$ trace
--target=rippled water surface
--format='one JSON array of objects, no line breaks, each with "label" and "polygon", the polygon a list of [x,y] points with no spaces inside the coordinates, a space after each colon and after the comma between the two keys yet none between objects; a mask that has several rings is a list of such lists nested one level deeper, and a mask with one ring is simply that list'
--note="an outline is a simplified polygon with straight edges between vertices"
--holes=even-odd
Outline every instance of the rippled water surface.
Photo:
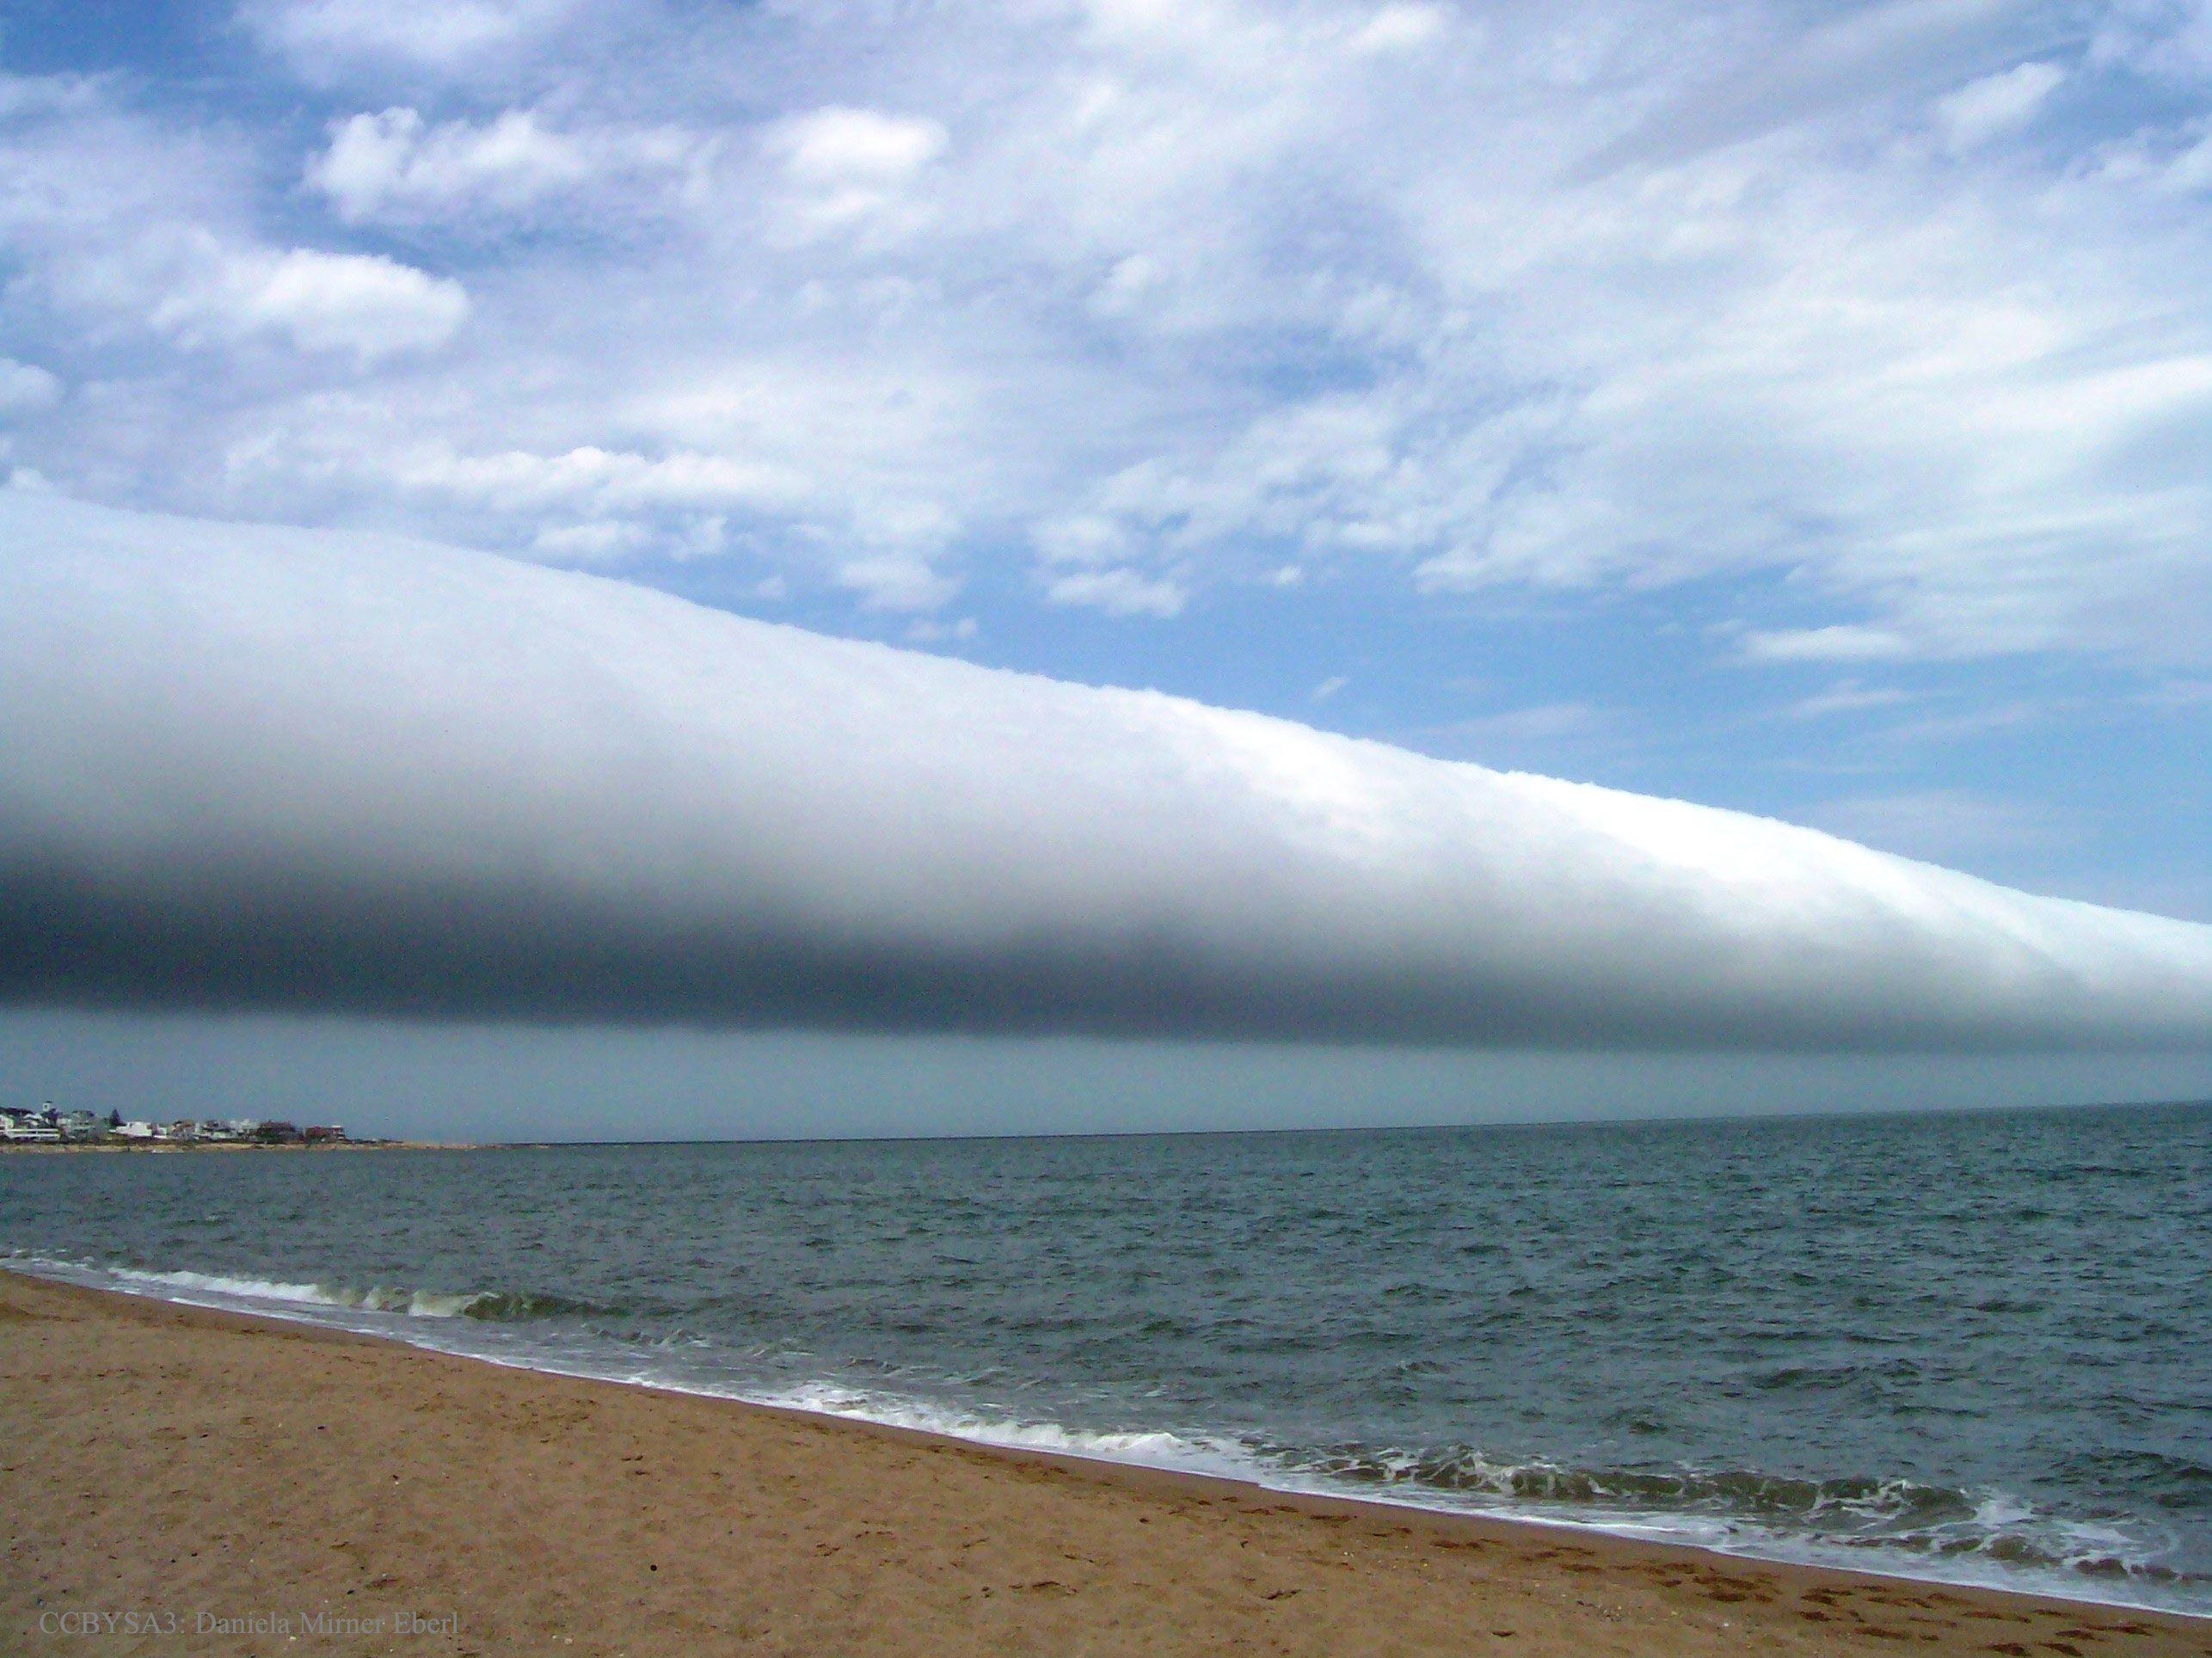
[{"label": "rippled water surface", "polygon": [[20,1266],[165,1295],[386,1330],[427,1345],[1306,1487],[1562,1519],[1738,1550],[2212,1612],[2212,1107],[1961,1115],[1203,1137],[531,1148],[497,1151],[0,1157],[0,1242]]}]

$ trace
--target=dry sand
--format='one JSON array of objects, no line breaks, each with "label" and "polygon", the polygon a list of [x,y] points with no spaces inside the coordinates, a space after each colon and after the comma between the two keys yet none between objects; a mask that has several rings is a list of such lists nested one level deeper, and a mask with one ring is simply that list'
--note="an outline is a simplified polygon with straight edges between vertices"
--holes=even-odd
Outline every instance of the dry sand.
[{"label": "dry sand", "polygon": [[[282,1653],[306,1650],[565,1654],[2159,1654],[2212,1658],[2212,1623],[1742,1561],[1544,1529],[1269,1495],[1247,1487],[978,1449],[951,1441],[715,1401],[509,1370],[378,1342],[0,1275],[0,1652]],[[312,1632],[316,1613],[377,1632],[335,1638]],[[73,1635],[86,1616],[114,1615],[115,1634]]]}]

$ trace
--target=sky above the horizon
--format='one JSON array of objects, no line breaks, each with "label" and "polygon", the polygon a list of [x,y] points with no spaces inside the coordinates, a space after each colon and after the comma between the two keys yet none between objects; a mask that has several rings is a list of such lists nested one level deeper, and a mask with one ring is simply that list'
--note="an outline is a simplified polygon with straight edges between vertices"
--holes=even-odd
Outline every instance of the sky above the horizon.
[{"label": "sky above the horizon", "polygon": [[130,6],[33,0],[0,12],[0,469],[85,500],[231,519],[398,531],[613,574],[740,612],[1096,683],[1152,686],[1421,750],[1772,814],[2042,891],[2212,918],[2212,469],[2211,13],[2202,3],[1781,5],[1028,4],[953,9],[546,0],[267,0]]},{"label": "sky above the horizon", "polygon": [[[734,938],[783,905],[808,961],[850,943],[801,866],[819,850],[826,892],[882,887],[867,949],[943,988],[967,928],[1030,941],[976,971],[1004,986],[1091,985],[1105,936],[1068,917],[1149,915],[1190,971],[1144,993],[1275,1010],[1222,1030],[1296,1035],[1298,1002],[1418,1034],[1422,997],[1582,994],[1606,1029],[1789,1047],[1901,994],[1967,1045],[2061,1008],[2068,972],[2164,1032],[2203,1028],[2202,939],[1989,900],[1755,830],[1737,871],[1653,806],[1574,806],[1217,717],[960,678],[957,662],[1190,697],[1412,752],[1776,817],[2037,893],[2212,921],[2212,3],[1828,4],[1018,3],[955,9],[584,0],[28,0],[0,7],[0,482],[18,555],[116,542],[140,557],[267,525],[272,572],[410,537],[955,661],[835,677],[812,646],[790,660],[843,688],[768,725],[748,764],[814,753],[820,825],[857,801],[886,829],[873,854],[760,820],[792,856],[657,887],[761,777],[698,758],[776,687],[735,678],[710,719],[655,703],[655,673],[720,674],[717,636],[611,604],[592,626],[631,642],[592,683],[648,717],[610,737],[549,644],[452,654],[446,708],[547,761],[690,754],[596,817],[463,741],[431,755],[455,777],[498,777],[478,803],[365,794],[373,856],[343,865],[347,820],[289,810],[323,740],[381,764],[409,752],[404,713],[350,704],[312,629],[354,628],[335,587],[184,557],[173,578],[199,632],[103,597],[63,631],[21,633],[8,717],[58,759],[8,798],[11,857],[91,803],[62,887],[129,844],[149,914],[181,893],[262,892],[239,850],[329,875],[292,922],[433,910],[444,847],[496,832],[537,877],[482,909],[648,961],[632,892]],[[386,607],[497,636],[502,616],[589,611],[583,588],[396,577]],[[931,826],[959,820],[974,845],[1043,848],[1018,896],[938,926]],[[1770,1014],[1730,981],[1724,893],[1773,872]],[[101,1076],[95,1026],[0,1014],[0,1055]],[[883,691],[934,769],[903,795],[851,709]],[[1052,800],[1053,742],[1007,737],[995,772],[958,734],[1044,730],[1049,708],[1091,732]],[[1371,830],[1418,868],[1386,893],[1355,844]],[[59,926],[31,889],[18,857],[5,923]],[[1316,777],[1400,811],[1353,829]],[[1265,890],[1312,922],[1311,946],[1269,931]],[[1842,999],[1789,976],[1833,945]],[[1947,1099],[1990,1103],[2029,1084],[1994,1071]],[[1901,1007],[1865,1014],[1880,1047],[1912,1023]],[[1435,826],[1487,822],[1460,858]],[[1443,917],[1506,927],[1447,945]],[[1557,1010],[1480,1029],[1562,1031]],[[1177,808],[1220,846],[1178,845]],[[88,944],[94,979],[129,951]]]}]

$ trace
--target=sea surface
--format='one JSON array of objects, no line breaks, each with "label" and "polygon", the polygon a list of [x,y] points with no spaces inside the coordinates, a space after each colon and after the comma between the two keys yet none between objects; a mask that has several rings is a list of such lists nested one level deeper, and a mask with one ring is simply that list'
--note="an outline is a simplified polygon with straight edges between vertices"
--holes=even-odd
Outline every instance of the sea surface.
[{"label": "sea surface", "polygon": [[1342,1133],[937,1141],[576,1145],[482,1151],[0,1157],[0,1244],[7,1266],[168,1298],[379,1331],[437,1349],[1319,1491],[1582,1525],[1739,1552],[2212,1613],[2212,1106]]}]

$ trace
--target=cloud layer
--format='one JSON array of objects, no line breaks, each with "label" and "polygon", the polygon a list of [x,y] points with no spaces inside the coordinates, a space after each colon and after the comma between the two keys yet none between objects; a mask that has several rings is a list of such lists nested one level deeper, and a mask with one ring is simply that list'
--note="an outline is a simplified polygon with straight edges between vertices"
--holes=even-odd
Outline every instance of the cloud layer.
[{"label": "cloud layer", "polygon": [[[14,459],[98,499],[226,515],[370,525],[565,561],[735,558],[791,585],[882,611],[941,609],[969,587],[1017,588],[1035,604],[1164,620],[1289,568],[1367,592],[1561,595],[1710,586],[1730,594],[1711,653],[1754,661],[1896,664],[2043,654],[2203,665],[2212,492],[2199,460],[2212,429],[2212,58],[2202,3],[1859,4],[1577,0],[1547,8],[1352,0],[1050,0],[966,9],[616,5],[609,0],[243,0],[218,35],[255,95],[242,113],[182,77],[0,77],[0,227],[11,261],[0,346],[65,391],[9,441]],[[677,482],[608,490],[601,474]]]},{"label": "cloud layer", "polygon": [[132,515],[16,488],[0,494],[0,989],[17,1003],[264,1005],[563,1020],[1188,1035],[1600,1047],[2025,1049],[2212,1044],[2212,928],[2023,894],[1748,815],[1455,764],[1152,693],[1087,688],[764,624],[590,577],[416,543]]}]

